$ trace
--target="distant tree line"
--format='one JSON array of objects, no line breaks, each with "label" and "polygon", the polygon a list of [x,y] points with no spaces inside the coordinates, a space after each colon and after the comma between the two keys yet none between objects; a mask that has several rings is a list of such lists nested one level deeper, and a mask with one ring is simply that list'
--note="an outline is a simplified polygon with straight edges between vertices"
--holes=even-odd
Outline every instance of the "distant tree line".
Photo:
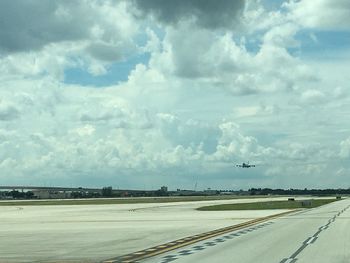
[{"label": "distant tree line", "polygon": [[22,191],[13,190],[11,191],[6,191],[0,192],[0,196],[7,198],[18,199],[33,199],[34,197],[34,193],[31,191],[22,192]]},{"label": "distant tree line", "polygon": [[[120,197],[153,197],[178,195],[182,196],[193,196],[216,195],[224,194],[241,195],[313,195],[317,196],[336,195],[350,195],[350,189],[306,189],[308,188],[300,189],[282,189],[260,188],[251,188],[247,191],[241,190],[237,191],[233,190],[222,190],[200,191],[174,191],[176,192],[160,190],[149,191],[131,190],[115,190],[108,186],[109,187],[104,187],[99,191],[96,192],[80,191],[79,190],[71,192],[70,198],[98,198],[105,197],[103,198]],[[37,198],[32,191],[23,191],[14,190],[10,191],[0,191],[0,199],[32,199]]]},{"label": "distant tree line", "polygon": [[319,196],[330,195],[343,195],[350,194],[350,188],[348,189],[306,189],[308,188],[302,189],[281,189],[261,188],[252,188],[247,191],[252,195],[315,195]]},{"label": "distant tree line", "polygon": [[111,186],[107,186],[102,188],[101,192],[93,192],[95,193],[80,191],[72,192],[71,195],[72,198],[97,198],[101,197],[105,198],[130,197],[152,197],[165,196],[169,196],[169,192],[163,191],[164,190],[146,191],[141,191],[139,190],[135,191],[131,190],[113,190]]}]

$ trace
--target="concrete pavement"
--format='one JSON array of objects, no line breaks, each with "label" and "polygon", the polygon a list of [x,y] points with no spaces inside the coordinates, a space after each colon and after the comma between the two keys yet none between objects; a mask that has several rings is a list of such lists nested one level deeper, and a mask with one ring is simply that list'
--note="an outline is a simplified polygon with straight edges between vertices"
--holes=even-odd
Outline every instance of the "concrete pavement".
[{"label": "concrete pavement", "polygon": [[282,212],[281,210],[259,211],[223,211],[219,213],[207,211],[196,211],[197,207],[216,204],[273,200],[286,200],[287,196],[282,198],[243,199],[193,202],[160,203],[138,204],[58,206],[0,206],[0,262],[96,262],[134,252],[146,248],[185,237],[244,222],[261,217]]},{"label": "concrete pavement", "polygon": [[350,200],[346,199],[317,208],[296,213],[296,214],[275,219],[243,230],[235,231],[176,250],[167,253],[147,260],[141,261],[145,263],[166,263],[170,262],[181,263],[188,263],[199,262],[203,263],[216,262],[265,263],[288,263],[292,262],[323,263],[346,263],[350,262]]}]

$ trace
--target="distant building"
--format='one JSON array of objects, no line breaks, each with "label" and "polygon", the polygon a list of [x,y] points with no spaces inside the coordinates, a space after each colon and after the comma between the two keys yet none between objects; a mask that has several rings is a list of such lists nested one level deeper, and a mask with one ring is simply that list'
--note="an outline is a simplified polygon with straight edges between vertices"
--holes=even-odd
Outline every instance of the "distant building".
[{"label": "distant building", "polygon": [[41,190],[33,190],[34,197],[38,199],[59,199],[70,198],[71,196],[71,192],[69,191],[63,191],[47,190],[43,190],[39,189]]},{"label": "distant building", "polygon": [[217,190],[213,190],[210,188],[206,189],[208,190],[204,190],[204,194],[207,195],[215,195],[219,193]]},{"label": "distant building", "polygon": [[173,196],[191,196],[198,195],[202,192],[198,192],[193,190],[187,190],[177,189],[177,191],[172,193]]},{"label": "distant building", "polygon": [[160,188],[161,192],[168,192],[168,187],[167,186],[163,186]]}]

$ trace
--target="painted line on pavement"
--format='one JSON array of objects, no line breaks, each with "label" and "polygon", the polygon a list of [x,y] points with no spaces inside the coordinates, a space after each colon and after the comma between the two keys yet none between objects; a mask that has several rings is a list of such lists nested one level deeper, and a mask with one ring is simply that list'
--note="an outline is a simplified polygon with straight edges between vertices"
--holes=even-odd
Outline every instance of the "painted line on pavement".
[{"label": "painted line on pavement", "polygon": [[[219,238],[216,238],[207,242],[203,243],[199,242],[197,246],[189,247],[190,248],[186,249],[192,253],[184,254],[180,252],[174,252],[174,254],[168,255],[161,258],[159,262],[162,263],[168,263],[169,261],[169,256],[171,256],[171,261],[174,261],[182,257],[196,253],[202,250],[204,250],[227,241],[229,239],[246,234],[248,234],[252,231],[256,230],[260,229],[267,226],[271,225],[273,222],[269,221],[271,222],[268,222],[262,223],[258,225],[260,227],[250,227],[249,230],[252,230],[250,231],[240,231],[236,233],[235,232],[233,232],[227,233]],[[241,234],[236,235],[238,234],[237,233],[241,233]],[[243,233],[240,232],[245,232]]]},{"label": "painted line on pavement", "polygon": [[334,222],[338,217],[348,209],[350,208],[350,205],[349,205],[336,214],[330,219],[329,218],[328,223],[320,227],[319,228],[317,232],[312,236],[307,238],[302,244],[290,257],[282,259],[280,262],[281,263],[286,263],[295,262],[298,260],[297,256],[309,245],[314,243],[317,240],[320,233],[328,228],[330,224]]},{"label": "painted line on pavement", "polygon": [[[272,215],[251,220],[250,221],[222,228],[207,232],[197,235],[187,237],[174,241],[146,249],[125,255],[105,260],[100,263],[130,263],[134,262],[161,254],[183,247],[208,239],[241,229],[256,225],[260,223],[264,222],[296,212],[301,210],[295,209],[290,211],[289,211]],[[246,229],[245,231],[241,231],[241,233],[247,233]]]}]

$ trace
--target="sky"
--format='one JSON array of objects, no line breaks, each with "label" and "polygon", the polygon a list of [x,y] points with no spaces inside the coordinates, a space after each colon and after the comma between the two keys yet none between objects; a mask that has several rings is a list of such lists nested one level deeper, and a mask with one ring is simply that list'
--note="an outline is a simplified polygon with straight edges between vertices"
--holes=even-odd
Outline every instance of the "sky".
[{"label": "sky", "polygon": [[[93,187],[112,186],[116,188],[157,189],[164,185],[171,189],[247,189],[253,187],[287,188],[350,188],[350,2],[346,0],[278,0],[171,0],[88,0],[5,0],[0,2],[0,185],[72,186]],[[239,169],[235,165],[247,161],[258,166],[250,169]]]}]

